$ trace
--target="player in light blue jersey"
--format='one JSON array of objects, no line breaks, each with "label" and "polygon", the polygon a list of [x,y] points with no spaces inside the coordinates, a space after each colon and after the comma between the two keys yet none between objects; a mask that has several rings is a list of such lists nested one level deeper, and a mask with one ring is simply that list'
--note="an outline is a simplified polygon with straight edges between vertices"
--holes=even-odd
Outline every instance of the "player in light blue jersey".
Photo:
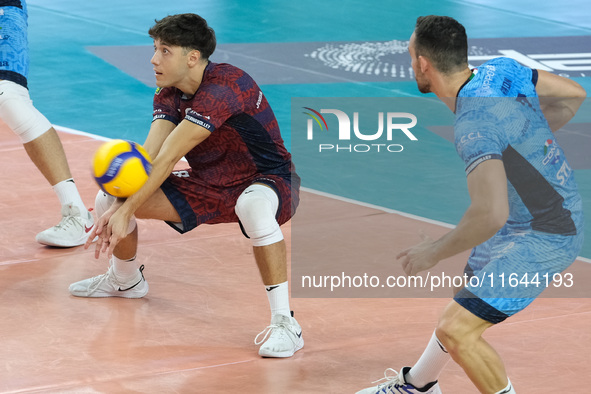
[{"label": "player in light blue jersey", "polygon": [[[524,309],[545,289],[544,279],[563,271],[575,260],[583,243],[583,221],[582,204],[571,168],[553,134],[574,116],[587,94],[577,82],[539,70],[529,69],[508,58],[496,58],[473,70],[468,67],[466,34],[463,26],[450,17],[428,16],[418,18],[408,46],[419,90],[423,93],[434,92],[456,115],[454,129],[456,150],[464,161],[471,203],[457,227],[438,240],[428,239],[398,255],[406,274],[412,275],[431,268],[441,260],[473,248],[464,273],[473,278],[456,295],[444,311],[423,355],[413,367],[405,367],[381,385],[364,390],[359,393],[442,393],[436,379],[451,357],[460,365],[481,393],[515,393],[500,357],[481,336],[485,330]],[[538,277],[538,285],[518,282],[525,278],[531,280]],[[507,282],[509,277],[518,278],[511,285]]]},{"label": "player in light blue jersey", "polygon": [[43,244],[62,247],[71,247],[81,245],[85,243],[94,225],[94,220],[82,201],[71,174],[61,142],[55,130],[50,123],[33,105],[29,95],[27,79],[29,68],[29,57],[27,35],[27,8],[24,0],[0,0],[0,117],[20,138],[27,153],[35,165],[52,186],[60,201],[62,218],[59,224],[38,234],[36,240]]}]

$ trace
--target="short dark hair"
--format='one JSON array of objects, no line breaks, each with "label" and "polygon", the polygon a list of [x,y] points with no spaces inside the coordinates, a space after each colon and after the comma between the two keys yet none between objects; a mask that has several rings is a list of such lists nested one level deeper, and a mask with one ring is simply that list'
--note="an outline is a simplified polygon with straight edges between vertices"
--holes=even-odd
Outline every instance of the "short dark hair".
[{"label": "short dark hair", "polygon": [[415,51],[417,56],[421,55],[427,57],[441,73],[448,73],[456,71],[467,66],[468,62],[467,57],[468,46],[467,42],[467,38],[464,26],[451,17],[443,16],[430,15],[417,18],[414,34],[415,34]]},{"label": "short dark hair", "polygon": [[216,46],[216,39],[214,30],[208,26],[207,21],[199,15],[188,13],[183,14],[170,15],[160,20],[155,20],[156,24],[149,29],[149,35],[154,39],[159,39],[167,44],[197,50],[201,53],[202,59],[208,59],[214,51]]}]

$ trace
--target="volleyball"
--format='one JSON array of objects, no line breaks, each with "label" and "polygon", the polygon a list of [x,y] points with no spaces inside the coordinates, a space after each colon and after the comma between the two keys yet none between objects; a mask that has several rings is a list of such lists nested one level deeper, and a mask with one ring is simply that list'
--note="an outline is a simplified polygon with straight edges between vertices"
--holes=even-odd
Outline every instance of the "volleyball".
[{"label": "volleyball", "polygon": [[96,152],[93,159],[92,168],[93,176],[99,186],[104,192],[116,197],[128,197],[135,193],[145,184],[151,171],[152,166],[150,157],[143,147],[135,142],[118,139],[109,141],[100,146]]}]

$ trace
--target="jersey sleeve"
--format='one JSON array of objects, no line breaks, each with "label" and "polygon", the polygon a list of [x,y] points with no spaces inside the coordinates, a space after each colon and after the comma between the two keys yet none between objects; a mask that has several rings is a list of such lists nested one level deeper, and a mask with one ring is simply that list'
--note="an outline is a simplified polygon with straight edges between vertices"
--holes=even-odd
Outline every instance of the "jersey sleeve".
[{"label": "jersey sleeve", "polygon": [[155,93],[153,104],[153,121],[160,119],[164,119],[176,124],[177,126],[181,119],[179,111],[179,102],[180,98],[174,88],[158,88]]},{"label": "jersey sleeve", "polygon": [[497,76],[498,89],[493,89],[491,97],[513,97],[522,96],[533,97],[537,96],[535,89],[538,78],[538,71],[534,69],[524,66],[515,60],[510,58],[500,58],[491,63],[495,66]]},{"label": "jersey sleeve", "polygon": [[536,69],[531,69],[532,75],[531,80],[534,87],[537,85],[538,77],[538,70]]},{"label": "jersey sleeve", "polygon": [[499,122],[494,115],[488,112],[483,112],[474,110],[464,113],[456,122],[454,134],[456,150],[464,162],[466,175],[470,174],[478,165],[485,161],[492,159],[502,159],[503,152],[507,147],[503,131],[498,127]]},{"label": "jersey sleeve", "polygon": [[242,101],[238,87],[235,90],[231,84],[214,84],[212,83],[200,88],[192,101],[191,108],[187,108],[184,119],[203,127],[209,131],[212,132],[218,128],[234,115],[242,112]]}]

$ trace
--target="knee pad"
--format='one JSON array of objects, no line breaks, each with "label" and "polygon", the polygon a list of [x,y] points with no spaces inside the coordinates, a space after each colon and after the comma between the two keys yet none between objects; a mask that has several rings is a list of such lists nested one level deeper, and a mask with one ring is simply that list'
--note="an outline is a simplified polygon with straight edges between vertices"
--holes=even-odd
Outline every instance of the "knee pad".
[{"label": "knee pad", "polygon": [[39,137],[52,128],[51,124],[33,105],[26,88],[11,81],[0,81],[0,116],[5,123],[18,135],[23,143],[27,143]]},{"label": "knee pad", "polygon": [[[116,200],[116,197],[107,194],[100,190],[99,191],[95,199],[95,213],[99,219],[111,206]],[[127,234],[131,234],[133,232],[137,225],[135,216],[132,216],[128,225]]]},{"label": "knee pad", "polygon": [[280,241],[284,239],[279,225],[276,219],[276,215],[279,203],[279,200],[274,190],[261,184],[255,184],[250,186],[241,194],[236,203],[235,210],[245,233],[252,241],[253,246],[266,246]]}]

